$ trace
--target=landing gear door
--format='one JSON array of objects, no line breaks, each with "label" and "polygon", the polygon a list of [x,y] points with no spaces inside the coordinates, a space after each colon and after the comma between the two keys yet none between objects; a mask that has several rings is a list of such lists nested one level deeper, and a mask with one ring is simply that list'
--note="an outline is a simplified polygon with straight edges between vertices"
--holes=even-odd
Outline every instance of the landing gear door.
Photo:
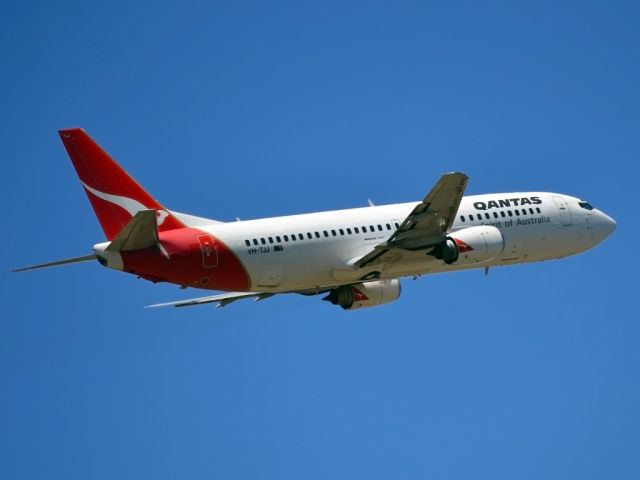
[{"label": "landing gear door", "polygon": [[212,236],[208,234],[202,234],[196,236],[201,249],[202,255],[202,263],[204,268],[212,268],[218,266],[218,254],[216,245]]},{"label": "landing gear door", "polygon": [[571,213],[567,204],[564,198],[559,196],[553,196],[554,203],[555,203],[559,210],[560,216],[561,221],[563,226],[568,226],[572,225]]}]

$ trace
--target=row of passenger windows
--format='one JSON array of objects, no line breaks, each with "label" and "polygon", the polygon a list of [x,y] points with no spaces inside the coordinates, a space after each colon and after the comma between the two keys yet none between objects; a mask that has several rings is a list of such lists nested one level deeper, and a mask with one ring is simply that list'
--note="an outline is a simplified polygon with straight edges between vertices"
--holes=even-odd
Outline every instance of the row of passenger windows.
[{"label": "row of passenger windows", "polygon": [[[335,237],[340,236],[364,233],[370,232],[372,233],[376,232],[376,226],[370,224],[369,227],[365,226],[359,227],[351,227],[319,231],[311,232],[306,232],[306,236],[302,233],[270,237],[255,238],[251,240],[245,239],[246,246],[256,245],[254,246],[262,245],[286,242],[293,242],[316,238],[319,239],[323,237],[327,238],[331,236]],[[391,231],[392,227],[391,223],[386,223],[385,225],[377,224],[377,231]],[[400,227],[396,221],[395,225],[396,229]]]},{"label": "row of passenger windows", "polygon": [[[536,207],[534,212],[534,208],[529,208],[528,213],[526,208],[522,208],[521,210],[516,209],[512,210],[502,211],[499,212],[493,211],[493,218],[496,219],[500,218],[513,217],[515,212],[516,217],[517,216],[530,214],[533,215],[537,212],[538,214],[542,213],[540,207]],[[484,213],[484,218],[491,221],[491,215],[487,212]],[[469,221],[474,221],[475,219],[473,213],[467,216]],[[479,213],[476,216],[479,221],[483,220],[483,215]],[[465,216],[461,214],[460,218],[461,222],[465,222],[466,220]]]}]

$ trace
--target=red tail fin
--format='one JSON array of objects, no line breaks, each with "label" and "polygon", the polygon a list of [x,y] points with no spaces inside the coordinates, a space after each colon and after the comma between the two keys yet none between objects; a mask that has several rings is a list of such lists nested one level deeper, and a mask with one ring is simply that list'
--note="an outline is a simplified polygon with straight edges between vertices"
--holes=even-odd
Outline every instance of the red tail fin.
[{"label": "red tail fin", "polygon": [[139,210],[156,209],[158,227],[160,231],[171,230],[185,226],[178,220],[150,195],[132,178],[92,139],[81,128],[59,130],[59,134],[101,225],[108,240],[113,239]]}]

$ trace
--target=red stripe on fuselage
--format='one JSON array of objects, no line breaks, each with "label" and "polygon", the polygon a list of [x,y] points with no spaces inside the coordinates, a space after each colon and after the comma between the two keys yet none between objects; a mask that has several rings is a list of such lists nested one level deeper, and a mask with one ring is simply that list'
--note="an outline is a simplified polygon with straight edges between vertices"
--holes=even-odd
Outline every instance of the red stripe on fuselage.
[{"label": "red stripe on fuselage", "polygon": [[[159,238],[162,248],[151,248],[128,252],[121,252],[125,271],[152,281],[163,281],[196,288],[229,291],[249,291],[251,286],[250,278],[244,266],[235,254],[228,246],[213,235],[195,228],[181,228],[160,233]],[[214,241],[212,246],[198,240],[198,237],[204,235]],[[210,259],[212,255],[218,256],[216,263]],[[163,248],[167,255],[163,253]]]}]

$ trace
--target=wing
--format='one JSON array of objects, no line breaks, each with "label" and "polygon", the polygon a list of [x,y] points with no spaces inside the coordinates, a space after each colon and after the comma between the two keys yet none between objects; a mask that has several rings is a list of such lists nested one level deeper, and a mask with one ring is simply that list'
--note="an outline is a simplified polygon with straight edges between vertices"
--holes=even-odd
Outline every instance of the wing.
[{"label": "wing", "polygon": [[378,245],[370,252],[354,262],[354,267],[359,268],[376,263],[394,262],[406,256],[409,252],[427,249],[442,241],[451,227],[456,215],[469,178],[463,173],[454,172],[442,175],[440,179],[421,203],[417,205],[396,231],[386,242]]},{"label": "wing", "polygon": [[144,308],[152,308],[170,306],[181,307],[206,304],[211,303],[217,303],[216,307],[221,307],[241,299],[248,298],[255,298],[255,301],[263,300],[276,294],[275,293],[253,292],[228,292],[228,293],[210,296],[201,297],[188,300],[162,303],[158,304],[150,305]]}]

